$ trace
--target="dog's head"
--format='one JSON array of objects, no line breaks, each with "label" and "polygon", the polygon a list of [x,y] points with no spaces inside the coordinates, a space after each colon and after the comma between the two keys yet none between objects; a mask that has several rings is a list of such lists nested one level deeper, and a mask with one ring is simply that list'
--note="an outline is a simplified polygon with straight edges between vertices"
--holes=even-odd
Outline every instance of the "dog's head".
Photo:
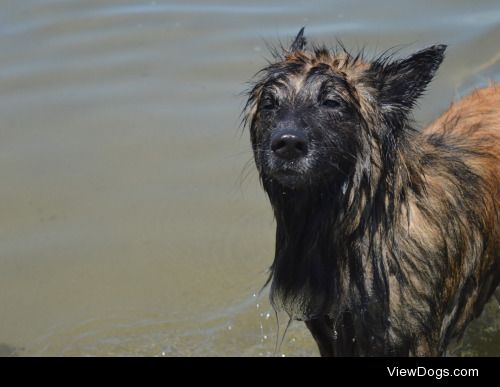
[{"label": "dog's head", "polygon": [[[394,60],[386,54],[372,61],[365,60],[362,54],[353,56],[341,45],[338,49],[328,50],[324,46],[306,50],[306,40],[301,29],[291,46],[275,55],[275,61],[258,73],[258,78],[249,93],[245,114],[245,118],[249,125],[255,161],[263,182],[276,184],[296,190],[322,182],[343,181],[354,173],[355,166],[361,162],[375,162],[362,158],[375,150],[379,153],[385,144],[397,144],[398,131],[403,131],[409,112],[430,81],[442,61],[446,45],[431,46],[402,60]],[[386,152],[394,151],[392,146]]]}]

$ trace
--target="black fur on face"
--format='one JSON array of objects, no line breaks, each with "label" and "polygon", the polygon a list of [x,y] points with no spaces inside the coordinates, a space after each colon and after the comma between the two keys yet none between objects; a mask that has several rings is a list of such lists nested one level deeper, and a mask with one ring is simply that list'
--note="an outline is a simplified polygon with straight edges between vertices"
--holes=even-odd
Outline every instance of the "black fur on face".
[{"label": "black fur on face", "polygon": [[[335,72],[325,63],[307,69],[307,74],[296,77],[280,77],[272,72],[263,84],[254,122],[253,131],[254,142],[253,146],[256,162],[264,182],[271,184],[276,183],[288,188],[299,189],[325,183],[338,185],[345,181],[355,162],[356,156],[360,149],[359,139],[361,130],[366,130],[366,124],[359,112],[359,104],[351,88],[344,75]],[[276,152],[275,146],[279,146],[281,138],[287,139],[287,135],[299,137],[299,143],[281,146],[302,147],[294,154]],[[293,63],[294,70],[299,70],[300,65]]]}]

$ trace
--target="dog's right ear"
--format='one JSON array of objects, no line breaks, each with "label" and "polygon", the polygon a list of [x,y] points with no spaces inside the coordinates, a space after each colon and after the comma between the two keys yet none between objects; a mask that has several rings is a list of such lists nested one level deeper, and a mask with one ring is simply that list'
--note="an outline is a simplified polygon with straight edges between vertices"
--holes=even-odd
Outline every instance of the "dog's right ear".
[{"label": "dog's right ear", "polygon": [[304,36],[304,31],[305,27],[302,27],[297,35],[294,40],[290,47],[290,52],[294,52],[296,51],[303,50],[307,42],[306,38]]}]

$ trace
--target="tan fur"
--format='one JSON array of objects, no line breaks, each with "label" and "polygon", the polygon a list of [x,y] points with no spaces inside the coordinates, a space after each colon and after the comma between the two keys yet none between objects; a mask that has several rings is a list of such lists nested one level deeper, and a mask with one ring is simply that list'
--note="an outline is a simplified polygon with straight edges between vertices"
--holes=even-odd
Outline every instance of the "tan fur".
[{"label": "tan fur", "polygon": [[[489,235],[489,242],[484,258],[479,262],[472,262],[464,261],[463,265],[478,265],[473,270],[478,273],[477,280],[481,280],[481,274],[492,272],[500,266],[500,253],[498,249],[500,242],[500,86],[492,85],[486,88],[480,89],[452,104],[449,109],[434,122],[423,130],[421,137],[424,154],[432,153],[436,151],[428,139],[435,135],[441,135],[449,142],[465,150],[463,160],[482,180],[487,189],[482,201],[477,203],[477,210],[484,227],[483,231],[485,235]],[[428,188],[432,193],[428,196],[436,198],[432,205],[434,211],[447,211],[443,204],[461,200],[460,194],[451,187],[452,179],[442,171],[427,171],[425,176]],[[443,294],[443,298],[449,303],[454,303],[456,288],[465,280],[461,276],[462,271],[459,262],[450,262],[453,269],[449,274]],[[479,297],[486,297],[477,293],[468,299],[459,325],[465,326],[472,316],[481,312],[473,309]],[[418,227],[418,219],[414,219],[413,226]],[[464,218],[463,223],[465,228],[468,220]],[[413,211],[418,212],[413,202]],[[420,233],[427,231],[419,229]],[[442,198],[448,199],[443,202]]]}]

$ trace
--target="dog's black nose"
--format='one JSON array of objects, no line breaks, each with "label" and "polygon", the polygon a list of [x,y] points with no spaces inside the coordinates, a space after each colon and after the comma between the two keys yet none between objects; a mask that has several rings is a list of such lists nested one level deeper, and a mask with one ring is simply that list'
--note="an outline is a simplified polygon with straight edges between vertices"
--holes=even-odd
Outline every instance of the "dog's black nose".
[{"label": "dog's black nose", "polygon": [[301,158],[307,154],[307,139],[305,135],[301,132],[296,130],[288,130],[284,131],[280,131],[272,135],[271,140],[271,149],[275,155],[281,158],[289,160]]}]

